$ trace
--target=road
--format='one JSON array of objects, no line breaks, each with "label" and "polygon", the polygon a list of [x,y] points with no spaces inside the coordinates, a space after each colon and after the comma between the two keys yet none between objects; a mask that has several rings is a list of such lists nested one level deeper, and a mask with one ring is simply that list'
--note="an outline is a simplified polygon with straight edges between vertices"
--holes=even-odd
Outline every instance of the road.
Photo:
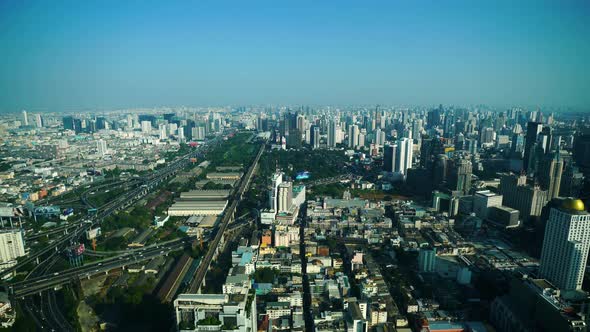
[{"label": "road", "polygon": [[13,296],[17,298],[22,298],[29,295],[40,293],[83,278],[88,278],[96,274],[107,272],[111,270],[131,265],[179,250],[182,250],[193,241],[191,237],[182,239],[171,241],[165,244],[160,244],[154,245],[137,250],[132,250],[128,253],[86,264],[86,265],[65,270],[50,275],[44,274],[19,282],[14,283],[8,286]]},{"label": "road", "polygon": [[255,169],[265,148],[265,144],[262,144],[257,155],[246,174],[242,178],[239,185],[230,199],[232,203],[230,205],[225,211],[217,233],[213,241],[209,244],[209,248],[200,265],[194,278],[191,282],[188,288],[188,293],[197,293],[201,286],[211,263],[218,249],[219,245],[228,225],[231,221],[234,213],[243,195],[249,184]]}]

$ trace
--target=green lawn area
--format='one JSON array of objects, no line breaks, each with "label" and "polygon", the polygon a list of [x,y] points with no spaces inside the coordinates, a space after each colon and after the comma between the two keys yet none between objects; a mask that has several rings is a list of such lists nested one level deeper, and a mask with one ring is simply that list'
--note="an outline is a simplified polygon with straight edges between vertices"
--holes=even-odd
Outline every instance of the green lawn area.
[{"label": "green lawn area", "polygon": [[270,178],[270,176],[275,170],[277,165],[288,176],[294,178],[298,172],[305,171],[309,171],[311,174],[309,181],[336,176],[347,173],[345,166],[349,159],[345,156],[343,151],[315,150],[281,151],[273,151],[266,153],[261,157],[260,164],[260,173],[262,177]]}]

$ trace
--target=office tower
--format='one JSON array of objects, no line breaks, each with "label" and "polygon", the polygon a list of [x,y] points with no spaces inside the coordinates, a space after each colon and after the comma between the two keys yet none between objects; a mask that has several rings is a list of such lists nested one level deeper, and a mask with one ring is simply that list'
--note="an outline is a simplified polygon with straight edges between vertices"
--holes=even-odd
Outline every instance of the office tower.
[{"label": "office tower", "polygon": [[182,127],[178,127],[178,140],[181,144],[182,143],[186,142],[186,139],[184,135],[184,128]]},{"label": "office tower", "polygon": [[536,122],[528,122],[527,126],[527,130],[525,140],[524,152],[523,167],[524,171],[529,169],[529,161],[535,142],[536,144],[538,134],[541,132],[543,126],[542,123]]},{"label": "office tower", "polygon": [[336,145],[338,140],[338,126],[335,121],[330,121],[328,131],[328,137],[327,144],[329,148],[333,148],[337,146]]},{"label": "office tower", "polygon": [[288,212],[291,208],[293,197],[292,182],[282,182],[278,187],[278,212]]},{"label": "office tower", "polygon": [[164,124],[160,124],[159,127],[159,139],[162,140],[166,139],[167,137],[166,125]]},{"label": "office tower", "polygon": [[99,139],[97,142],[97,151],[98,155],[103,156],[107,153],[107,146],[106,142],[102,139]]},{"label": "office tower", "polygon": [[522,155],[522,154],[524,150],[524,136],[520,134],[515,134],[512,136],[511,147],[511,151],[514,153]]},{"label": "office tower", "polygon": [[420,140],[423,127],[423,120],[421,119],[414,119],[412,123],[412,128],[413,138],[418,139]]},{"label": "office tower", "polygon": [[96,129],[98,130],[107,129],[107,122],[105,118],[103,117],[97,117],[96,120]]},{"label": "office tower", "polygon": [[72,116],[66,116],[64,117],[63,118],[63,126],[65,130],[75,130],[74,119]]},{"label": "office tower", "polygon": [[320,145],[320,128],[316,125],[312,125],[310,128],[310,144],[313,150],[314,149],[318,149]]},{"label": "office tower", "polygon": [[352,125],[349,127],[348,136],[348,147],[352,149],[355,149],[359,144],[359,130],[357,125]]},{"label": "office tower", "polygon": [[442,105],[439,105],[439,108],[437,108],[428,112],[427,119],[427,128],[434,128],[440,125],[441,123],[441,114],[443,110]]},{"label": "office tower", "polygon": [[134,127],[133,116],[131,114],[127,114],[126,120],[127,122],[127,126],[128,128],[132,128]]},{"label": "office tower", "polygon": [[366,142],[365,143],[366,137],[366,130],[363,128],[359,134],[358,137],[358,143],[356,148],[359,149],[364,147]]},{"label": "office tower", "polygon": [[574,197],[578,197],[580,193],[583,186],[584,180],[584,176],[582,172],[580,172],[578,168],[574,166],[573,162],[569,161],[564,167],[564,171],[561,179],[561,183],[560,187],[559,196],[564,197],[568,197],[572,196]]},{"label": "office tower", "polygon": [[24,126],[28,126],[29,125],[27,111],[25,110],[22,111],[23,119],[23,124]]},{"label": "office tower", "polygon": [[281,184],[283,180],[282,175],[283,177],[283,173],[277,172],[272,175],[271,182],[272,186],[269,195],[269,205],[270,209],[276,212],[278,209],[277,205],[278,203],[278,188],[280,184]]},{"label": "office tower", "polygon": [[477,191],[474,196],[473,201],[473,211],[477,217],[483,220],[487,219],[489,210],[492,207],[497,207],[502,205],[503,196],[494,193],[488,190],[482,191]]},{"label": "office tower", "polygon": [[43,116],[42,118],[41,114],[36,114],[35,117],[35,123],[37,128],[42,128],[44,125]]},{"label": "office tower", "polygon": [[455,161],[453,166],[452,173],[452,177],[451,190],[458,192],[462,194],[468,194],[471,188],[472,168],[472,163],[468,160],[464,159],[460,159]]},{"label": "office tower", "polygon": [[537,142],[545,154],[549,153],[551,149],[553,137],[551,128],[547,126],[545,126],[538,135],[537,138]]},{"label": "office tower", "polygon": [[444,145],[441,140],[437,137],[434,138],[426,138],[422,140],[420,151],[420,166],[430,170],[436,158],[440,154],[445,154],[445,149]]},{"label": "office tower", "polygon": [[440,187],[446,184],[449,172],[449,159],[447,155],[442,154],[437,155],[432,168],[432,180],[435,187]]},{"label": "office tower", "polygon": [[540,216],[543,208],[547,202],[548,193],[546,190],[542,190],[538,185],[531,186],[526,184],[526,176],[522,174],[518,176],[511,174],[503,174],[501,177],[499,189],[500,193],[504,196],[503,205],[516,209],[520,211],[520,215],[523,221],[527,221],[531,217],[536,216]]},{"label": "office tower", "polygon": [[572,198],[563,199],[562,205],[557,208],[551,208],[543,242],[540,265],[540,274],[561,290],[580,290],[582,286],[590,244],[590,214],[585,211],[585,206],[581,200]]},{"label": "office tower", "polygon": [[573,157],[579,167],[584,168],[590,168],[590,133],[585,133],[580,135],[579,135],[574,138],[573,149]]},{"label": "office tower", "polygon": [[398,141],[397,148],[396,164],[395,171],[401,174],[406,175],[407,169],[412,167],[413,149],[413,143],[412,139],[407,138],[403,138]]},{"label": "office tower", "polygon": [[493,128],[487,127],[486,128],[482,128],[482,130],[480,134],[480,141],[482,145],[487,144],[493,143],[494,137],[494,133],[495,135]]},{"label": "office tower", "polygon": [[17,229],[5,229],[0,231],[0,264],[2,264],[16,260],[17,258],[25,255],[24,241],[23,238],[22,231]]},{"label": "office tower", "polygon": [[141,121],[141,131],[144,133],[148,133],[150,132],[152,127],[151,126],[151,122],[149,121]]},{"label": "office tower", "polygon": [[386,144],[384,147],[383,170],[387,172],[394,172],[396,163],[397,149],[397,145],[393,144]]},{"label": "office tower", "polygon": [[434,272],[436,264],[436,249],[429,247],[424,247],[419,250],[418,262],[419,272],[422,273]]},{"label": "office tower", "polygon": [[564,163],[560,155],[560,149],[546,156],[544,159],[541,170],[539,176],[539,182],[542,188],[548,191],[548,196],[547,200],[550,200],[554,198],[559,196],[559,194]]}]

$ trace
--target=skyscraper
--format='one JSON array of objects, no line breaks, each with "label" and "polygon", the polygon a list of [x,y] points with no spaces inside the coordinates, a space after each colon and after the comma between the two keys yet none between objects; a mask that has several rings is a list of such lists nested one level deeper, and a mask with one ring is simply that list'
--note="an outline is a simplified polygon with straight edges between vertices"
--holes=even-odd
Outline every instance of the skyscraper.
[{"label": "skyscraper", "polygon": [[554,198],[559,196],[560,187],[562,174],[564,166],[564,163],[560,156],[559,148],[558,150],[550,154],[545,157],[543,162],[542,167],[540,174],[539,179],[540,184],[543,189],[548,191],[548,196],[547,200],[550,200]]},{"label": "skyscraper", "polygon": [[331,148],[336,147],[338,131],[337,130],[338,126],[335,121],[330,121],[328,131],[327,144],[329,148]]},{"label": "skyscraper", "polygon": [[44,125],[43,116],[42,118],[41,114],[36,114],[35,117],[35,123],[37,128],[42,128]]},{"label": "skyscraper", "polygon": [[359,130],[357,125],[352,125],[349,127],[348,138],[348,146],[349,148],[354,149],[359,145]]},{"label": "skyscraper", "polygon": [[404,175],[407,173],[407,169],[412,167],[413,149],[413,143],[412,139],[407,138],[403,138],[398,141],[397,148],[396,164],[395,171],[400,173]]},{"label": "skyscraper", "polygon": [[292,182],[282,182],[278,187],[278,212],[288,212],[290,209],[292,204],[293,194],[292,186]]},{"label": "skyscraper", "polygon": [[278,188],[280,184],[281,184],[283,180],[282,176],[283,174],[279,172],[275,172],[277,173],[274,173],[271,179],[271,186],[272,184],[271,190],[269,194],[269,203],[270,209],[276,212],[278,209],[277,204],[279,203],[277,202],[278,196]]},{"label": "skyscraper", "polygon": [[23,124],[24,126],[28,126],[29,125],[27,111],[25,110],[22,111],[23,117]]},{"label": "skyscraper", "polygon": [[529,162],[534,144],[536,143],[538,134],[541,132],[543,126],[542,123],[536,122],[528,122],[526,135],[525,142],[524,152],[523,167],[524,171],[529,169]]},{"label": "skyscraper", "polygon": [[532,186],[526,184],[526,176],[522,174],[518,176],[510,174],[503,174],[501,177],[499,189],[500,193],[504,196],[503,205],[516,209],[520,211],[520,215],[523,221],[527,221],[532,216],[540,216],[542,211],[543,206],[547,203],[548,192],[546,190],[542,190],[539,185]]},{"label": "skyscraper", "polygon": [[24,241],[22,231],[17,229],[9,229],[5,230],[0,230],[0,263],[6,263],[14,260],[17,258],[25,255]]},{"label": "skyscraper", "polygon": [[471,188],[472,167],[472,163],[468,160],[464,159],[460,159],[455,161],[453,170],[452,185],[452,190],[460,192],[462,194],[468,194]]},{"label": "skyscraper", "polygon": [[384,146],[383,171],[390,172],[394,172],[396,163],[397,147],[397,145],[393,144],[387,144]]},{"label": "skyscraper", "polygon": [[75,130],[75,125],[74,118],[71,116],[67,116],[63,117],[63,126],[65,130]]},{"label": "skyscraper", "polygon": [[585,211],[585,207],[582,201],[578,199],[568,198],[563,200],[562,205],[557,208],[551,208],[545,232],[541,256],[540,268],[540,272],[542,276],[550,281],[557,287],[562,290],[577,290],[581,289],[585,271],[588,254],[590,247],[590,214]]},{"label": "skyscraper", "polygon": [[316,125],[312,125],[310,129],[310,136],[311,134],[310,140],[310,144],[313,150],[314,149],[318,149],[320,144],[320,128]]}]

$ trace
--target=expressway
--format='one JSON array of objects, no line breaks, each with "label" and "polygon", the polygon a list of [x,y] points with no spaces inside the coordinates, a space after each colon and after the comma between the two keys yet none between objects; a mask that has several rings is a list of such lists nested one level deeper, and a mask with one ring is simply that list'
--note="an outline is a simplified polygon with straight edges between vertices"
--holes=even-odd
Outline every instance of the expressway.
[{"label": "expressway", "polygon": [[265,144],[263,143],[257,155],[245,176],[240,180],[240,184],[234,192],[231,198],[232,203],[224,212],[219,228],[213,241],[209,244],[209,248],[206,254],[203,258],[194,277],[187,288],[188,293],[197,293],[202,285],[210,265],[219,248],[220,243],[223,236],[229,223],[232,221],[234,213],[245,191],[248,187],[253,174],[259,161],[261,156],[265,149]]},{"label": "expressway", "polygon": [[30,263],[34,262],[42,256],[53,251],[60,251],[84,235],[86,231],[99,224],[106,217],[119,210],[126,208],[145,196],[154,188],[168,177],[174,174],[189,163],[190,157],[195,153],[194,151],[189,154],[182,157],[164,168],[158,170],[155,174],[145,178],[144,184],[127,192],[108,203],[103,206],[97,215],[86,221],[75,225],[72,232],[64,235],[57,239],[51,244],[42,249],[31,254],[22,260],[16,265],[3,271],[4,274],[11,273]]},{"label": "expressway", "polygon": [[129,265],[152,259],[159,256],[164,255],[177,250],[182,250],[191,243],[192,238],[186,238],[166,242],[168,243],[154,245],[136,250],[131,250],[127,253],[87,264],[82,266],[69,269],[54,273],[50,275],[41,275],[19,282],[7,286],[13,296],[17,298],[24,298],[25,296],[42,293],[44,291],[53,289],[60,286],[82,278],[88,278],[96,274],[105,273],[113,269],[122,268]]}]

